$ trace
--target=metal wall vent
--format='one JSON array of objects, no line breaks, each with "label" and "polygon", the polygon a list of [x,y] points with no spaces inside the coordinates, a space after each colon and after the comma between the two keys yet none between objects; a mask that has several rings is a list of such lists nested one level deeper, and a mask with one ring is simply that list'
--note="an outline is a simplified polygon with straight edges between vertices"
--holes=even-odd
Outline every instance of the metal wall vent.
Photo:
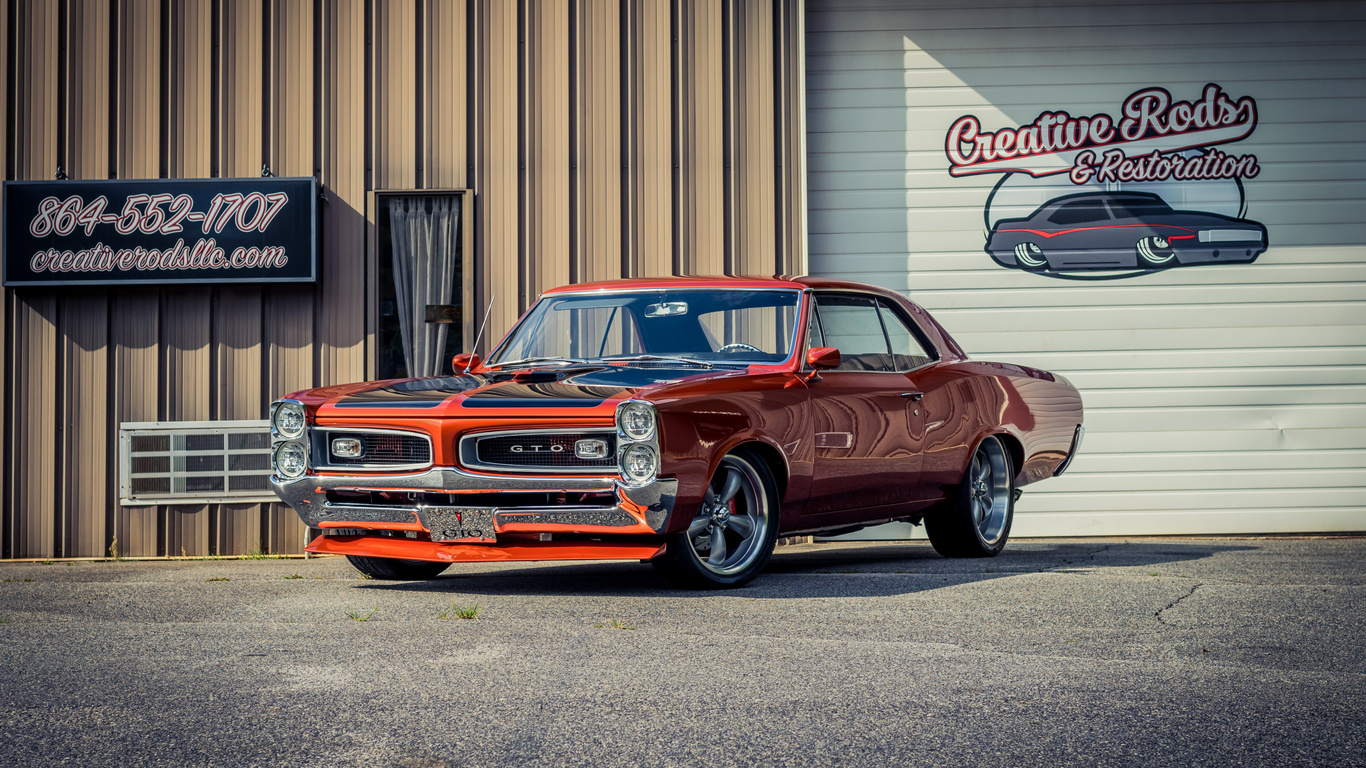
[{"label": "metal wall vent", "polygon": [[271,439],[268,420],[233,421],[127,422],[120,425],[119,456],[120,504],[126,506],[208,503],[250,503],[279,501],[266,482],[271,473]]}]

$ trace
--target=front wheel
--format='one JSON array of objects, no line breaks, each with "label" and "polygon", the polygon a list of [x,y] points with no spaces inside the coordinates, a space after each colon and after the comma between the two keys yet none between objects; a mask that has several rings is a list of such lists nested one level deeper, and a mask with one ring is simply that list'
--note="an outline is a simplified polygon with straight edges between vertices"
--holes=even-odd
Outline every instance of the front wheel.
[{"label": "front wheel", "polygon": [[1152,268],[1160,268],[1170,266],[1175,258],[1175,253],[1168,240],[1158,235],[1141,239],[1136,244],[1136,250],[1140,261],[1144,266]]},{"label": "front wheel", "polygon": [[954,496],[944,508],[925,517],[926,531],[935,550],[945,557],[992,557],[1005,547],[1013,519],[1014,490],[1013,483],[1014,470],[1009,454],[998,437],[990,435],[980,443]]},{"label": "front wheel", "polygon": [[775,547],[778,529],[778,497],[775,484],[767,465],[745,454],[735,453],[723,458],[689,527],[670,538],[664,555],[651,562],[668,579],[681,586],[693,588],[734,588],[749,582],[765,567]]},{"label": "front wheel", "polygon": [[348,561],[360,572],[372,578],[382,580],[425,580],[433,578],[443,572],[449,567],[449,563],[346,555]]}]

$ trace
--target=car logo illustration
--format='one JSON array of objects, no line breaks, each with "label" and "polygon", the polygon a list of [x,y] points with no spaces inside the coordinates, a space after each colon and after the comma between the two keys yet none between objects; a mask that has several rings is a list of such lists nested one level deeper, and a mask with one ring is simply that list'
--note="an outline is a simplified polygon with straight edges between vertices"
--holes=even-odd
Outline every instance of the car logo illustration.
[{"label": "car logo illustration", "polygon": [[1205,212],[1173,210],[1161,196],[1143,192],[1087,192],[1054,197],[1025,218],[999,219],[988,236],[984,250],[1001,266],[1041,272],[1132,269],[1150,271],[1182,266],[1252,262],[1269,247],[1266,227],[1259,222]]}]

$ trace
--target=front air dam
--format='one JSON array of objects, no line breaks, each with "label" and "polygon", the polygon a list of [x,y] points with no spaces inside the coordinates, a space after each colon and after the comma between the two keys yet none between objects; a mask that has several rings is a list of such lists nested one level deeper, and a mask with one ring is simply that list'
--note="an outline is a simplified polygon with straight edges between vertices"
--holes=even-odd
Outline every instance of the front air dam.
[{"label": "front air dam", "polygon": [[648,561],[664,552],[664,544],[593,542],[520,541],[503,544],[477,544],[441,543],[393,537],[365,536],[318,536],[306,549],[309,553],[347,555],[439,562],[497,562],[575,560],[627,560]]}]

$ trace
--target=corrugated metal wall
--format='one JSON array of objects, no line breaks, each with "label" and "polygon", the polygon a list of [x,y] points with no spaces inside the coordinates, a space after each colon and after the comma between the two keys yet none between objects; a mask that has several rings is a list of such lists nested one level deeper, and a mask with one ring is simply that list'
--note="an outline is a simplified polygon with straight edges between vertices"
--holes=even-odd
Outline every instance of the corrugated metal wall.
[{"label": "corrugated metal wall", "polygon": [[0,326],[6,345],[0,451],[4,480],[0,557],[98,556],[115,547],[124,556],[301,551],[307,533],[287,507],[260,505],[118,508],[116,426],[123,421],[263,418],[268,401],[293,389],[361,379],[373,370],[374,253],[369,253],[368,193],[376,189],[473,189],[477,276],[475,318],[496,293],[484,344],[499,337],[542,289],[570,281],[665,274],[802,272],[799,96],[801,0],[731,0],[708,2],[625,0],[7,0],[0,15],[6,179],[52,179],[59,167],[72,178],[255,176],[266,166],[277,176],[318,176],[325,190],[321,281],[315,286],[7,290]]},{"label": "corrugated metal wall", "polygon": [[[1358,2],[1053,2],[811,2],[808,24],[811,269],[901,289],[932,310],[974,357],[1022,363],[1064,373],[1084,391],[1088,432],[1084,450],[1066,476],[1028,489],[1018,507],[1017,535],[1366,531],[1366,142],[1366,6]],[[946,129],[961,115],[974,114],[994,128],[1029,124],[1044,110],[1080,115],[1117,114],[1120,102],[1140,87],[1163,86],[1178,99],[1196,98],[1207,82],[1258,100],[1259,127],[1227,152],[1256,154],[1263,171],[1245,184],[1248,217],[1268,226],[1271,248],[1253,264],[1182,268],[1107,283],[1054,280],[997,266],[983,250],[983,206],[998,176],[950,178],[945,150]]]}]

